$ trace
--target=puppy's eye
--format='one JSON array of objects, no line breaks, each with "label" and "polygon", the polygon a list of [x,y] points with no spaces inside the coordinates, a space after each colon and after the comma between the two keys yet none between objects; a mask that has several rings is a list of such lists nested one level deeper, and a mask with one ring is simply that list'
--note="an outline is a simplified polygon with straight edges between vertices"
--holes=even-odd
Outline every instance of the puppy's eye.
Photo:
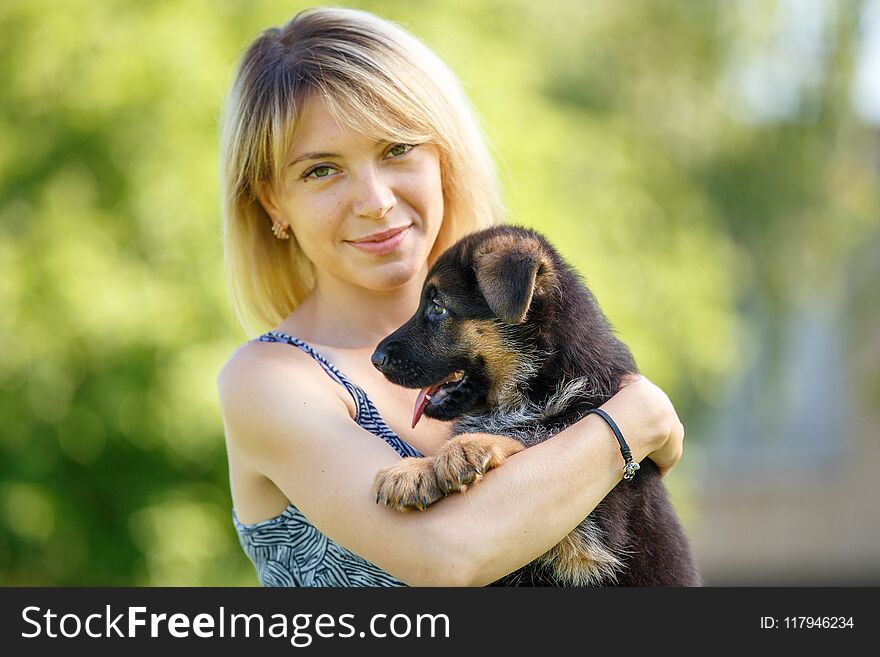
[{"label": "puppy's eye", "polygon": [[440,305],[434,301],[435,302],[431,302],[431,305],[429,309],[429,315],[436,317],[441,317],[447,315],[447,309]]}]

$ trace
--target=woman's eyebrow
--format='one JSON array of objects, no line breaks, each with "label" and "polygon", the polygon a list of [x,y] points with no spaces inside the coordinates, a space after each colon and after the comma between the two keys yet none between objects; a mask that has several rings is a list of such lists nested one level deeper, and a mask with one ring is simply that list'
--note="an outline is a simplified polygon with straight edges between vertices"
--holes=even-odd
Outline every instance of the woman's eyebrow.
[{"label": "woman's eyebrow", "polygon": [[[289,162],[287,166],[291,166],[300,162],[311,160],[315,160],[327,158],[340,158],[343,156],[337,153],[325,152],[311,152],[299,156],[290,162]],[[383,147],[396,142],[388,140],[376,140],[376,146]]]},{"label": "woman's eyebrow", "polygon": [[311,153],[306,153],[296,158],[287,165],[291,166],[300,162],[310,160],[314,160],[328,158],[336,158],[341,157],[340,154],[327,152],[315,152]]}]

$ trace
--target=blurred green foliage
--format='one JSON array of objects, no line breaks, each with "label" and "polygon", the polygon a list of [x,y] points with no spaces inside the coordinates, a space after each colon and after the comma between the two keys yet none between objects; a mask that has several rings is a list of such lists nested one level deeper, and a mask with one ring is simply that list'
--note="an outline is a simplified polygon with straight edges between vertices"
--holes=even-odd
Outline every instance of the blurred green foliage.
[{"label": "blurred green foliage", "polygon": [[[235,63],[251,38],[307,6],[300,2],[5,0],[0,12],[0,583],[39,585],[231,585],[257,582],[232,528],[223,435],[214,382],[219,367],[245,336],[235,323],[225,296],[218,218],[217,129],[219,112]],[[402,23],[436,50],[462,78],[495,145],[512,220],[544,230],[584,275],[647,374],[671,394],[687,423],[719,401],[748,358],[748,306],[757,297],[776,309],[817,286],[834,290],[847,274],[841,263],[878,228],[876,142],[848,105],[860,3],[836,2],[821,38],[828,46],[815,80],[800,90],[794,109],[772,118],[750,115],[732,83],[739,66],[772,42],[780,3],[674,2],[563,2],[433,0],[425,3],[381,1],[351,3]]]}]

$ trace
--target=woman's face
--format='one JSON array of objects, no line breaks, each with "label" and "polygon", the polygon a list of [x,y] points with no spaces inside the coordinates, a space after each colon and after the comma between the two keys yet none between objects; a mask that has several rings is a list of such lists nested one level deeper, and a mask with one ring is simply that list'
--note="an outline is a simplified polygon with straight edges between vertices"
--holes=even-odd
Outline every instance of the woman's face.
[{"label": "woman's face", "polygon": [[329,276],[376,291],[395,289],[412,280],[424,267],[441,225],[444,210],[439,155],[436,146],[378,142],[336,122],[319,100],[309,100],[301,115],[296,136],[288,156],[280,189],[263,195],[262,202],[274,221],[289,226],[304,253],[316,267],[318,279]]}]

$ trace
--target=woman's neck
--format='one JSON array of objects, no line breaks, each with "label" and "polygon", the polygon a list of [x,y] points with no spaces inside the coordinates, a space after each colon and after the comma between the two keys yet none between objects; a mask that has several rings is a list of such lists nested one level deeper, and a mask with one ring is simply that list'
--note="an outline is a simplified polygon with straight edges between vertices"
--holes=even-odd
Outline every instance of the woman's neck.
[{"label": "woman's neck", "polygon": [[334,347],[352,349],[373,348],[386,336],[398,328],[410,318],[418,306],[422,286],[427,270],[427,264],[423,271],[401,287],[390,290],[379,291],[367,289],[333,277],[319,275],[317,282],[311,293],[290,317],[283,322],[281,328],[288,326],[301,337],[316,343]]}]

